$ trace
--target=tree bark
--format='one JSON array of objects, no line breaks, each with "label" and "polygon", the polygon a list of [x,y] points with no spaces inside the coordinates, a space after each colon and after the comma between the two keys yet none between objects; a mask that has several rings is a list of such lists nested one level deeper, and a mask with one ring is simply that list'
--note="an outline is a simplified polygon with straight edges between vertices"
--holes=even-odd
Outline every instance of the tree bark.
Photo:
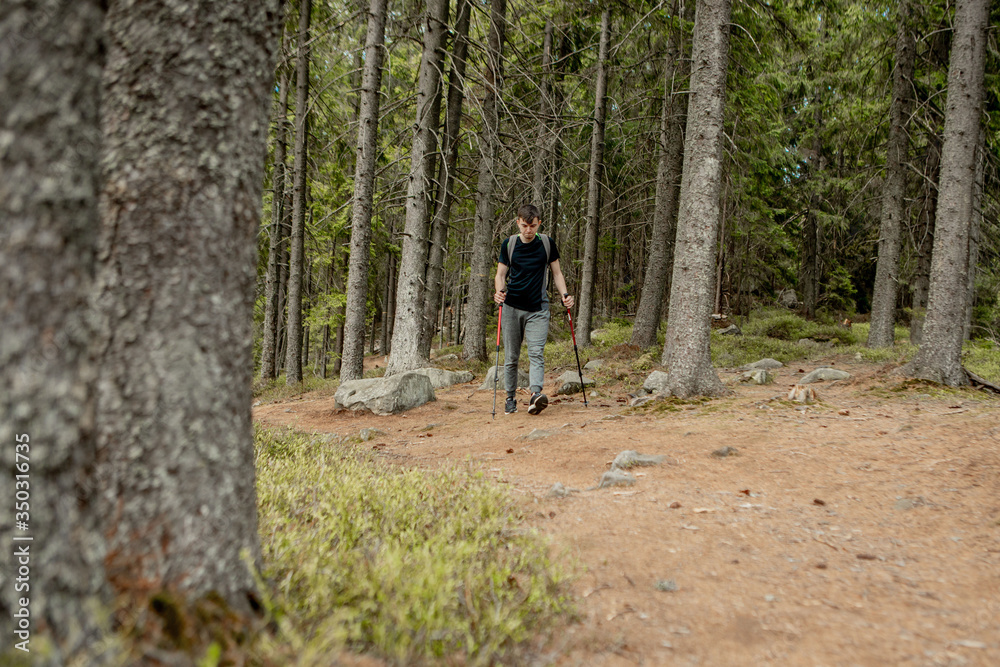
[{"label": "tree bark", "polygon": [[343,339],[343,354],[340,371],[341,382],[363,378],[364,345],[371,241],[371,227],[376,157],[378,146],[379,92],[381,85],[384,39],[388,0],[370,0],[365,52],[365,64],[362,79],[352,217],[352,226]]},{"label": "tree bark", "polygon": [[[97,364],[94,358],[93,327],[86,310],[94,285],[99,224],[101,72],[104,61],[104,3],[96,1],[24,0],[0,3],[0,135],[4,136],[0,159],[0,314],[4,326],[0,346],[0,439],[4,443],[0,466],[3,510],[0,514],[0,622],[5,652],[29,651],[38,665],[105,664],[111,656],[100,654],[99,642],[107,630],[99,619],[101,606],[111,601],[102,573],[106,544],[96,508],[94,415]],[[39,644],[47,640],[53,645],[50,655],[38,654]],[[16,625],[15,616],[28,612],[27,627]]]},{"label": "tree bark", "polygon": [[917,237],[914,241],[916,252],[916,267],[912,282],[913,289],[910,328],[910,343],[918,346],[922,339],[923,323],[926,315],[927,299],[929,291],[931,259],[932,255],[940,164],[941,138],[935,131],[928,135],[927,156],[925,161],[920,221],[917,227]]},{"label": "tree bark", "polygon": [[720,223],[720,193],[722,177],[722,147],[730,9],[730,0],[698,0],[693,43],[692,68],[677,236],[666,338],[662,362],[668,369],[670,394],[681,397],[696,395],[719,395],[727,392],[711,364],[710,351],[710,329],[717,236]]},{"label": "tree bark", "polygon": [[547,18],[543,41],[542,68],[539,103],[539,110],[538,135],[533,156],[532,203],[543,212],[548,180],[548,175],[552,138],[551,124],[553,123],[552,80],[552,50],[554,27],[552,19]]},{"label": "tree bark", "polygon": [[906,212],[905,191],[906,159],[908,144],[906,125],[909,114],[915,55],[915,43],[912,31],[909,0],[901,0],[899,5],[898,28],[893,79],[893,95],[890,107],[886,175],[883,198],[878,257],[870,326],[867,344],[869,348],[890,347],[894,344],[894,318],[898,290],[901,229]]},{"label": "tree bark", "polygon": [[463,359],[487,361],[486,324],[491,302],[492,285],[494,214],[493,203],[496,175],[496,162],[500,144],[498,102],[502,87],[502,53],[506,23],[506,0],[491,0],[491,20],[484,75],[485,91],[482,107],[483,122],[480,140],[481,152],[472,245],[468,305],[465,316],[466,328],[463,349]]},{"label": "tree bark", "polygon": [[110,43],[104,81],[105,184],[102,196],[104,231],[101,247],[97,308],[102,318],[97,426],[102,518],[109,541],[107,575],[118,587],[144,593],[162,588],[198,596],[215,591],[235,609],[245,610],[256,586],[241,551],[259,563],[251,402],[253,309],[264,158],[281,4],[278,0],[251,0],[207,4],[189,0],[140,0],[128,3],[112,3],[107,22]]},{"label": "tree bark", "polygon": [[921,345],[913,362],[905,369],[909,375],[953,386],[968,384],[967,375],[961,365],[963,327],[955,325],[964,320],[969,268],[969,232],[973,215],[976,145],[978,141],[982,108],[985,53],[985,34],[989,10],[989,0],[959,0],[956,4],[953,41],[949,67],[947,100],[938,203],[927,312]]},{"label": "tree bark", "polygon": [[386,366],[386,375],[391,375],[427,366],[428,359],[421,348],[423,327],[425,274],[428,257],[428,201],[431,194],[436,135],[441,121],[435,111],[435,99],[439,99],[448,9],[448,0],[428,0],[421,62],[418,76],[417,105],[406,204],[406,213],[397,291],[396,318],[391,346],[392,350]]},{"label": "tree bark", "polygon": [[[682,37],[683,27],[671,31],[665,65],[665,93],[661,117],[660,144],[660,158],[658,164],[651,240],[643,286],[635,318],[631,343],[644,349],[654,345],[661,318],[661,308],[667,288],[672,262],[684,145],[684,126],[687,116],[687,79],[690,73],[690,62],[685,56]],[[695,0],[686,0],[684,7],[684,22],[688,23],[694,19]]]},{"label": "tree bark", "polygon": [[269,249],[266,273],[265,316],[263,328],[262,353],[260,375],[260,380],[271,380],[277,378],[275,359],[279,312],[278,308],[279,262],[282,253],[281,248],[284,242],[282,221],[285,183],[285,159],[286,155],[285,135],[288,101],[288,71],[282,66],[279,81],[279,98],[277,108],[273,173],[272,220],[269,230]]},{"label": "tree bark", "polygon": [[309,34],[312,0],[300,0],[296,81],[295,134],[293,181],[292,225],[290,240],[290,253],[287,300],[286,351],[285,362],[286,384],[290,385],[302,383],[302,295],[306,202],[307,174],[309,63],[310,59]]},{"label": "tree bark", "polygon": [[427,276],[427,292],[425,301],[423,337],[421,343],[421,357],[429,357],[434,328],[433,324],[442,301],[442,283],[443,269],[453,197],[453,192],[458,163],[465,74],[471,11],[469,1],[458,0],[454,43],[449,81],[444,138],[441,147],[447,152],[441,163],[438,179],[438,196],[433,219]]},{"label": "tree bark", "polygon": [[979,249],[983,224],[984,211],[982,207],[984,190],[986,137],[984,124],[980,124],[980,134],[977,144],[976,153],[972,211],[969,239],[969,247],[966,312],[963,322],[963,341],[970,341],[972,334],[973,314],[976,298],[976,280],[978,268]]},{"label": "tree bark", "polygon": [[591,343],[591,336],[600,221],[601,195],[603,168],[607,86],[607,63],[610,34],[610,11],[606,9],[602,14],[594,110],[592,120],[592,129],[589,173],[588,177],[587,222],[585,237],[585,246],[580,293],[580,302],[577,325],[578,338],[577,342],[580,347],[588,347]]}]

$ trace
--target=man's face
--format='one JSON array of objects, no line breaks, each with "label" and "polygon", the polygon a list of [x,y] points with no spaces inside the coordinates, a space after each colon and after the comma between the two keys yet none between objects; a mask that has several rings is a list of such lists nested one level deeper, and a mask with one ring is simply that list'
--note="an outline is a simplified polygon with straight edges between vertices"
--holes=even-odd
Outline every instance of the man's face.
[{"label": "man's face", "polygon": [[533,240],[540,226],[540,219],[536,217],[531,222],[527,222],[522,218],[518,218],[517,221],[518,228],[524,242],[529,242]]}]

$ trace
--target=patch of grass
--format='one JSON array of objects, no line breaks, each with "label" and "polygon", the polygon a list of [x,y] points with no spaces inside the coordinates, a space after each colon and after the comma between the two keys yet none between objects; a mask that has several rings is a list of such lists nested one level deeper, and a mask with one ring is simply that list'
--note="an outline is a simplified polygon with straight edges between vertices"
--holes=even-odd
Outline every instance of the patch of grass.
[{"label": "patch of grass", "polygon": [[1000,346],[990,340],[975,340],[965,344],[962,356],[963,363],[967,369],[993,383],[1000,384]]},{"label": "patch of grass", "polygon": [[344,648],[377,653],[401,665],[459,657],[463,663],[482,664],[515,660],[522,643],[552,627],[571,611],[565,587],[566,574],[549,559],[546,545],[537,533],[520,528],[522,517],[507,488],[486,480],[482,473],[453,469],[436,472],[395,469],[369,455],[339,444],[291,432],[258,429],[255,436],[261,538],[265,564],[264,577],[276,586],[272,606],[280,628],[297,655],[329,656]]},{"label": "patch of grass", "polygon": [[252,389],[254,398],[262,403],[267,403],[290,399],[308,392],[318,392],[325,394],[333,395],[339,386],[339,377],[323,379],[311,374],[305,374],[303,382],[295,385],[287,385],[283,374],[276,379],[262,383],[255,382]]},{"label": "patch of grass", "polygon": [[805,359],[815,352],[817,348],[761,335],[724,336],[713,333],[711,339],[711,353],[713,366],[728,368],[742,366],[769,357],[785,363],[799,359]]},{"label": "patch of grass", "polygon": [[[798,315],[783,309],[772,309],[757,310],[742,329],[744,336],[764,336],[786,341],[797,341],[804,338],[810,338],[817,341],[833,341],[837,344],[852,345],[861,343],[865,340],[860,335],[861,327],[857,326],[848,328],[834,323],[825,323],[807,320]],[[867,336],[867,329],[863,334]]]}]

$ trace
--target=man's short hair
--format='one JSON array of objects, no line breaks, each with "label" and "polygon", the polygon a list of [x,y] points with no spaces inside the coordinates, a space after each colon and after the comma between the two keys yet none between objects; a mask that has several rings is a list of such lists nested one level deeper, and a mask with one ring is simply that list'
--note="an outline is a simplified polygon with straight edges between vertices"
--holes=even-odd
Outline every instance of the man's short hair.
[{"label": "man's short hair", "polygon": [[518,210],[517,214],[518,218],[530,223],[536,218],[540,219],[540,212],[536,206],[529,204],[523,204]]}]

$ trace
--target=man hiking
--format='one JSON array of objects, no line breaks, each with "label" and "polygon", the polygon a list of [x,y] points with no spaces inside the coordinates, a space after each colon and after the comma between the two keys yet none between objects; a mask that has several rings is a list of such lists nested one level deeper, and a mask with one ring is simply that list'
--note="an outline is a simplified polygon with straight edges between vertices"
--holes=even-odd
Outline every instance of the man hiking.
[{"label": "man hiking", "polygon": [[541,222],[538,209],[530,204],[519,207],[517,221],[518,234],[502,241],[495,281],[494,302],[503,304],[501,326],[505,350],[504,378],[506,391],[505,414],[516,413],[517,368],[522,341],[526,341],[530,365],[529,380],[531,395],[528,414],[537,414],[547,406],[548,398],[542,391],[544,379],[544,348],[549,330],[548,268],[551,268],[553,281],[562,297],[563,306],[571,308],[575,300],[569,295],[559,262],[559,251],[551,238],[538,233]]}]

